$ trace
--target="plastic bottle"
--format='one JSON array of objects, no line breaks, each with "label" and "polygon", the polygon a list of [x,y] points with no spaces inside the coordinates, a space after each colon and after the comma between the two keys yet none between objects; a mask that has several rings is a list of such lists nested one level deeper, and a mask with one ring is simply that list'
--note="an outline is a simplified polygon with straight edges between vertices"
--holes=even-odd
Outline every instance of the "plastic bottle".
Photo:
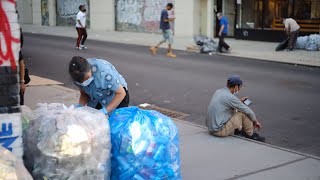
[{"label": "plastic bottle", "polygon": [[119,164],[121,170],[124,171],[128,170],[131,166],[130,165],[126,160],[127,159],[122,158],[124,157],[119,156],[116,158]]},{"label": "plastic bottle", "polygon": [[160,161],[163,157],[162,157],[165,151],[166,147],[164,145],[160,145],[156,153],[155,154],[153,159],[156,161]]},{"label": "plastic bottle", "polygon": [[119,180],[126,180],[133,176],[135,173],[134,169],[133,168],[129,168],[127,171],[121,174],[120,173]]},{"label": "plastic bottle", "polygon": [[153,179],[154,176],[146,169],[142,169],[139,171],[139,175],[140,175],[146,179]]},{"label": "plastic bottle", "polygon": [[157,142],[161,144],[167,144],[169,141],[170,140],[169,137],[165,136],[159,136],[157,137],[156,138]]},{"label": "plastic bottle", "polygon": [[141,140],[138,145],[137,148],[134,149],[134,154],[139,155],[139,156],[143,154],[145,154],[145,153],[147,149],[149,144],[148,143],[146,140]]},{"label": "plastic bottle", "polygon": [[146,180],[138,174],[136,174],[133,176],[133,180]]},{"label": "plastic bottle", "polygon": [[153,152],[156,146],[156,143],[154,141],[150,141],[152,142],[150,143],[148,149],[147,147],[146,155],[148,156],[152,156],[153,154]]},{"label": "plastic bottle", "polygon": [[143,165],[149,168],[152,168],[154,165],[155,161],[151,159],[146,156],[142,159],[142,161]]},{"label": "plastic bottle", "polygon": [[121,140],[120,149],[120,153],[123,154],[132,153],[132,143],[129,137],[125,136],[123,136]]}]

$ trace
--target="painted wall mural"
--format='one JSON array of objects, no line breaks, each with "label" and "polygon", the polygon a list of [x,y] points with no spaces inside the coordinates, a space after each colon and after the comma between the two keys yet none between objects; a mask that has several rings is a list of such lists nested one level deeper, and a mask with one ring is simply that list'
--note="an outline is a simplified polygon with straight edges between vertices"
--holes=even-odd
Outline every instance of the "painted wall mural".
[{"label": "painted wall mural", "polygon": [[23,153],[22,132],[22,127],[20,110],[19,101],[19,82],[17,62],[18,62],[18,56],[20,49],[20,27],[18,23],[18,16],[15,9],[16,5],[15,0],[0,0],[0,146],[2,146],[13,152],[17,157],[22,157]]},{"label": "painted wall mural", "polygon": [[87,13],[87,26],[90,27],[90,7],[89,0],[59,0],[55,1],[57,2],[57,16],[56,23],[57,21],[57,26],[75,26],[76,22],[76,16],[79,11],[79,5],[84,4],[86,5]]},{"label": "painted wall mural", "polygon": [[159,28],[159,24],[161,12],[169,2],[173,3],[175,0],[117,0],[116,7],[116,30],[119,31],[143,32],[160,32]]},{"label": "painted wall mural", "polygon": [[41,20],[41,25],[45,26],[49,26],[49,17],[48,4],[48,0],[41,0],[41,18],[42,22]]}]

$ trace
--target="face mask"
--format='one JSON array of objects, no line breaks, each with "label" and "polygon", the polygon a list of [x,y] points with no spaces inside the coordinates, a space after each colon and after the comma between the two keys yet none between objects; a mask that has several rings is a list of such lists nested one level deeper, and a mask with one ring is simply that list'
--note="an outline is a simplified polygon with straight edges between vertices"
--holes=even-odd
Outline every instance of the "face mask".
[{"label": "face mask", "polygon": [[239,93],[240,92],[235,90],[233,94],[235,95]]},{"label": "face mask", "polygon": [[82,83],[76,83],[78,84],[85,87],[89,85],[90,83],[91,85],[91,82],[95,79],[92,77],[88,79]]}]

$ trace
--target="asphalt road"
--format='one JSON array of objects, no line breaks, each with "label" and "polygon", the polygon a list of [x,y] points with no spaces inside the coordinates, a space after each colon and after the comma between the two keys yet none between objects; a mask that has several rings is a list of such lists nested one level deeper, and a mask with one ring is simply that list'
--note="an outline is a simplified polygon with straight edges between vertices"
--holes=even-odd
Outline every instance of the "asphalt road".
[{"label": "asphalt road", "polygon": [[238,96],[249,96],[253,103],[252,108],[264,126],[260,134],[266,137],[268,143],[279,146],[315,155],[320,156],[320,72],[319,68],[299,66],[248,59],[214,55],[210,56],[179,51],[176,59],[167,59],[163,48],[156,57],[150,55],[147,47],[87,40],[88,51],[74,51],[75,39],[31,34],[25,34],[25,40],[23,51],[31,74],[53,79],[65,83],[66,87],[76,88],[71,81],[68,74],[68,63],[74,55],[79,55],[87,58],[92,57],[105,59],[112,63],[128,82],[131,99],[131,105],[137,105],[143,103],[147,103],[190,114],[185,120],[201,125],[205,125],[205,116],[208,105],[215,90],[225,86],[228,75],[233,74],[239,74],[244,81],[245,85]]}]

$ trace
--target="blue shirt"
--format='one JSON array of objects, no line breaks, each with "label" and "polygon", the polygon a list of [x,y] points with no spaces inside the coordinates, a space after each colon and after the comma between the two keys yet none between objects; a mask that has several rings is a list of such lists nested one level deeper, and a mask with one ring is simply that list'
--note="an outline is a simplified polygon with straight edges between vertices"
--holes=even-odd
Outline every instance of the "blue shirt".
[{"label": "blue shirt", "polygon": [[220,28],[223,24],[224,25],[224,29],[223,29],[222,33],[226,33],[227,35],[228,31],[228,21],[227,17],[223,16],[220,20]]},{"label": "blue shirt", "polygon": [[120,85],[121,85],[127,89],[127,84],[124,78],[118,72],[112,64],[105,60],[100,59],[90,58],[91,59],[87,59],[90,65],[91,65],[92,73],[94,80],[87,86],[86,87],[79,85],[76,83],[74,83],[88,95],[90,96],[90,100],[88,101],[87,105],[93,108],[95,108],[98,103],[98,102],[104,107],[108,105],[111,102],[115,95],[115,92],[119,89]]},{"label": "blue shirt", "polygon": [[161,13],[160,25],[160,29],[165,30],[166,30],[170,29],[170,25],[169,22],[165,22],[164,20],[166,19],[170,19],[168,17],[168,11],[165,9],[163,9]]}]

